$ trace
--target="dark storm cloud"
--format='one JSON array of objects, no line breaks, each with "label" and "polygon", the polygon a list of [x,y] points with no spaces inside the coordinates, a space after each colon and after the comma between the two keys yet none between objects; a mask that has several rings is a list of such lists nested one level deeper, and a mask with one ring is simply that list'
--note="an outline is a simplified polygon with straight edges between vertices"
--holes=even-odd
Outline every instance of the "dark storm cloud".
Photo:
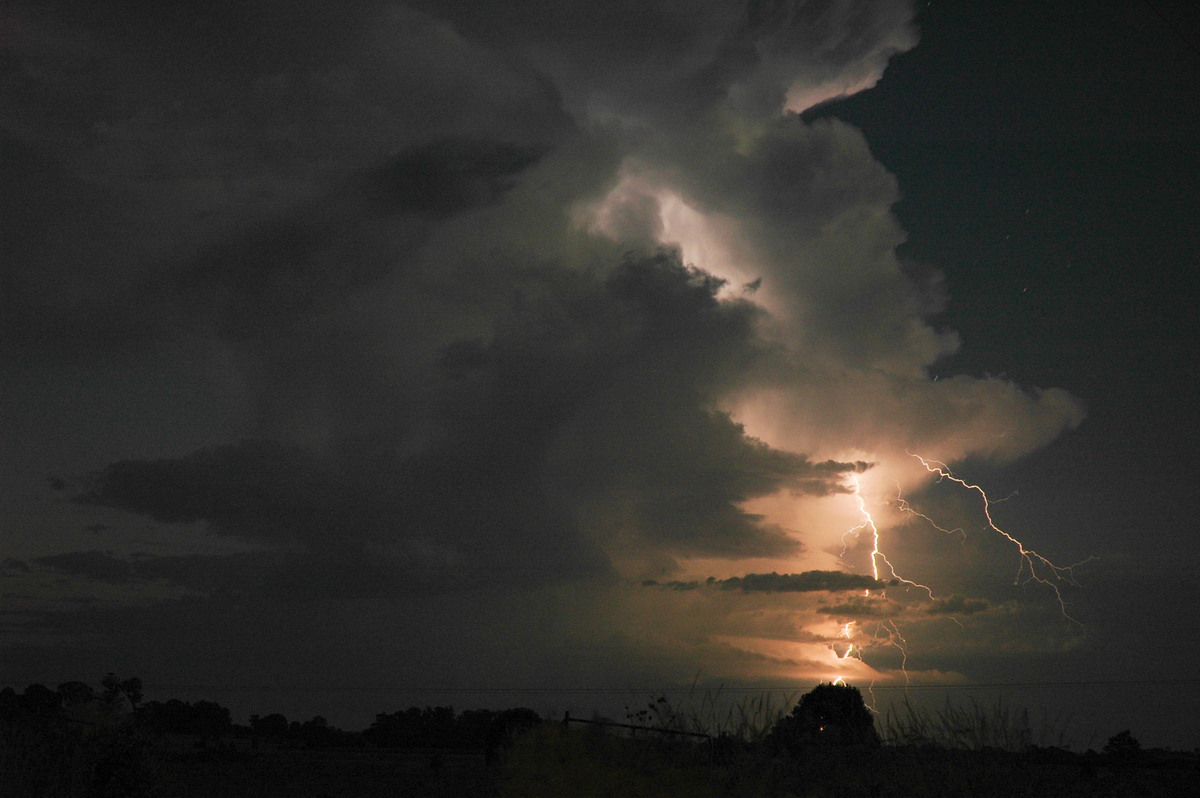
[{"label": "dark storm cloud", "polygon": [[133,570],[128,562],[101,551],[87,551],[85,552],[71,552],[34,558],[33,562],[46,566],[58,572],[109,583],[120,584],[129,583],[134,577]]},{"label": "dark storm cloud", "polygon": [[396,271],[427,236],[430,220],[458,215],[499,202],[513,186],[516,175],[538,161],[545,151],[543,147],[485,140],[450,137],[409,147],[380,165],[374,165],[324,195],[206,251],[182,270],[165,304],[161,277],[136,289],[136,305],[154,307],[157,300],[166,314],[160,326],[170,329],[192,317],[194,325],[215,322],[220,333],[236,338],[267,339],[296,334],[295,323],[336,307]]},{"label": "dark storm cloud", "polygon": [[464,2],[460,0],[418,0],[416,5],[453,21],[469,37],[495,47],[512,49],[544,65],[568,96],[570,106],[589,106],[600,113],[630,113],[672,120],[667,125],[681,125],[721,103],[747,117],[774,115],[786,104],[797,108],[873,84],[890,56],[915,44],[908,3],[861,0],[840,3],[744,2],[737,0],[648,0],[628,0],[600,4],[577,0],[558,4],[552,15],[536,0],[513,2]]},{"label": "dark storm cloud", "polygon": [[[680,628],[703,641],[717,628],[793,642],[806,639],[799,622],[704,616],[688,621],[657,594],[630,586],[645,574],[689,579],[690,559],[789,558],[741,570],[824,566],[822,514],[808,499],[841,493],[882,454],[872,418],[904,444],[919,422],[957,440],[958,422],[932,401],[940,390],[974,420],[989,401],[955,402],[978,381],[928,383],[924,370],[956,341],[928,324],[937,297],[907,277],[894,253],[904,234],[888,211],[900,192],[853,127],[785,114],[874,83],[890,55],[913,44],[909,3],[709,0],[546,4],[521,2],[267,3],[61,5],[19,11],[31,34],[0,82],[0,142],[18,161],[10,205],[22,227],[2,251],[17,264],[0,313],[29,349],[130,357],[132,379],[94,412],[97,420],[146,412],[148,433],[85,467],[97,471],[72,508],[131,530],[121,511],[149,516],[168,556],[75,552],[39,558],[27,579],[77,587],[98,605],[124,602],[153,622],[151,607],[204,620],[206,631],[171,630],[168,638],[223,639],[255,651],[240,620],[231,634],[226,614],[248,606],[247,627],[266,629],[296,605],[357,605],[338,630],[361,641],[367,618],[392,607],[417,634],[439,657],[455,663],[485,628],[507,638],[512,623],[539,629],[496,650],[560,646],[543,616],[572,627],[572,639],[628,636],[627,649],[670,651]],[[670,582],[678,603],[817,605],[835,593],[884,587],[861,574],[752,573],[708,583]],[[798,665],[736,643],[717,662]],[[259,547],[234,554],[194,554],[200,523],[226,548]],[[180,430],[212,404],[230,407],[230,420]],[[314,639],[307,613],[296,613],[286,645]],[[148,395],[141,377],[165,373],[167,399]],[[191,346],[203,362],[177,367],[172,355]],[[1020,426],[1020,404],[999,427]],[[456,615],[500,621],[456,625]]]},{"label": "dark storm cloud", "polygon": [[886,584],[865,575],[834,571],[817,571],[813,570],[795,574],[748,574],[743,577],[732,577],[723,581],[721,587],[727,590],[741,590],[745,592],[804,592],[821,590],[832,591],[863,589],[878,589]]},{"label": "dark storm cloud", "polygon": [[[214,532],[279,546],[298,542],[314,552],[362,553],[373,547],[395,547],[411,568],[436,572],[442,559],[469,569],[490,562],[502,579],[560,578],[605,570],[603,551],[616,536],[671,555],[765,556],[799,551],[796,538],[739,507],[743,501],[783,490],[818,496],[839,490],[844,476],[868,468],[866,463],[816,462],[751,439],[727,414],[712,408],[713,390],[770,351],[757,337],[758,310],[747,302],[717,299],[723,282],[681,264],[673,252],[649,256],[631,256],[607,274],[585,273],[549,266],[509,272],[509,300],[500,303],[487,338],[451,339],[420,378],[424,397],[412,402],[410,386],[378,406],[373,439],[356,433],[353,424],[323,447],[259,440],[201,450],[180,458],[123,461],[107,467],[78,502],[139,512],[165,523],[206,522]],[[407,431],[424,424],[438,431],[414,450],[399,455]],[[313,356],[336,359],[337,348]]]},{"label": "dark storm cloud", "polygon": [[[339,552],[316,558],[300,552],[261,550],[222,555],[153,556],[139,553],[125,558],[109,552],[92,550],[37,557],[29,561],[38,569],[85,581],[75,583],[75,589],[86,593],[88,580],[105,584],[147,588],[158,582],[184,589],[183,593],[150,590],[139,598],[136,590],[126,599],[133,603],[226,598],[300,602],[422,593],[445,588],[445,583],[454,581],[471,586],[488,583],[477,575],[463,572],[447,573],[436,584],[427,575],[405,569],[410,564],[396,557],[376,553],[371,556]],[[0,572],[17,575],[34,573],[30,565],[16,561],[21,567],[4,565]]]},{"label": "dark storm cloud", "polygon": [[31,569],[27,563],[17,558],[7,557],[0,561],[0,572],[7,574],[25,574],[30,573]]},{"label": "dark storm cloud", "polygon": [[10,339],[41,348],[60,344],[64,352],[178,334],[206,311],[255,329],[240,291],[277,287],[257,309],[282,324],[309,310],[311,294],[339,282],[341,292],[381,273],[409,243],[419,240],[423,227],[417,222],[370,225],[405,208],[421,220],[495,202],[508,187],[507,178],[573,127],[551,83],[524,62],[467,42],[442,20],[395,3],[251,3],[208,6],[115,2],[98,11],[88,3],[54,2],[15,9],[0,95],[7,113],[0,127],[0,151],[9,165],[0,208],[11,221],[0,236],[0,252],[6,263],[0,317]]},{"label": "dark storm cloud", "polygon": [[240,444],[197,451],[183,458],[151,461],[124,461],[112,464],[97,476],[97,485],[76,500],[89,505],[123,508],[145,514],[163,523],[184,523],[205,520],[214,532],[252,539],[317,543],[349,533],[346,524],[340,521],[352,499],[348,494],[349,487],[315,457],[295,447],[264,441],[248,441]]},{"label": "dark storm cloud", "polygon": [[209,598],[264,599],[289,603],[360,598],[428,591],[432,589],[429,578],[410,569],[411,563],[380,553],[365,554],[354,550],[331,552],[315,557],[303,552],[265,550],[213,556],[191,555],[164,557],[142,556],[131,561],[134,572],[144,579],[161,579]]},{"label": "dark storm cloud", "polygon": [[[504,135],[519,128],[550,135],[570,123],[557,107],[554,86],[521,62],[465,41],[447,22],[399,3],[359,0],[331,6],[321,2],[283,2],[168,4],[115,0],[98,12],[93,3],[53,1],[11,9],[14,25],[5,48],[13,54],[8,84],[14,120],[35,119],[58,138],[92,134],[94,145],[135,135],[153,156],[166,156],[166,136],[187,147],[183,154],[238,154],[244,164],[262,160],[293,164],[346,155],[328,152],[329,145],[372,146],[380,152],[421,134],[436,136],[463,130]],[[171,164],[165,159],[156,162],[161,175]],[[239,145],[252,145],[247,153],[232,152]]]},{"label": "dark storm cloud", "polygon": [[675,591],[687,591],[699,589],[704,584],[696,580],[688,581],[678,581],[658,582],[657,580],[649,579],[641,583],[643,587],[659,587]]},{"label": "dark storm cloud", "polygon": [[253,595],[261,593],[271,574],[287,556],[285,553],[254,551],[219,556],[189,555],[159,557],[136,554],[130,561],[132,569],[142,578],[161,579],[210,595]]},{"label": "dark storm cloud", "polygon": [[822,606],[817,609],[819,613],[836,616],[840,618],[889,618],[895,615],[895,607],[887,602],[877,600],[873,601],[857,597],[835,605]]},{"label": "dark storm cloud", "polygon": [[[419,484],[434,480],[428,492],[451,499],[438,513],[464,513],[456,494],[444,491],[447,481],[488,484],[528,505],[528,497],[544,490],[563,500],[574,517],[603,524],[603,538],[622,533],[674,553],[750,556],[796,550],[797,542],[738,507],[743,500],[785,489],[814,493],[832,491],[842,475],[861,466],[851,463],[816,463],[750,439],[728,415],[710,408],[712,387],[763,354],[754,326],[757,311],[747,303],[718,301],[719,280],[683,265],[671,253],[627,261],[604,278],[544,270],[524,284],[516,300],[500,315],[489,347],[468,341],[446,351],[459,364],[447,398],[453,417],[443,418],[458,440],[434,453],[414,475]],[[464,380],[464,362],[478,364]],[[484,479],[462,481],[465,474],[480,474]]]},{"label": "dark storm cloud", "polygon": [[544,152],[544,148],[481,140],[442,138],[429,143],[410,147],[389,162],[372,170],[367,179],[367,195],[384,210],[404,211],[436,217],[452,216],[467,210],[496,203],[515,183],[514,176],[537,161]]},{"label": "dark storm cloud", "polygon": [[991,606],[987,600],[976,598],[968,598],[956,593],[948,598],[935,600],[929,607],[925,608],[925,612],[932,615],[972,615],[987,610]]},{"label": "dark storm cloud", "polygon": [[703,587],[709,587],[730,591],[775,593],[780,592],[810,592],[827,591],[831,592],[868,589],[873,590],[885,587],[887,583],[862,574],[853,574],[840,571],[820,571],[815,570],[792,574],[781,574],[773,572],[766,574],[749,574],[721,579],[710,578],[704,582],[692,581],[685,582],[675,581],[661,583],[654,580],[643,580],[643,586],[664,588],[679,591],[693,590]]}]

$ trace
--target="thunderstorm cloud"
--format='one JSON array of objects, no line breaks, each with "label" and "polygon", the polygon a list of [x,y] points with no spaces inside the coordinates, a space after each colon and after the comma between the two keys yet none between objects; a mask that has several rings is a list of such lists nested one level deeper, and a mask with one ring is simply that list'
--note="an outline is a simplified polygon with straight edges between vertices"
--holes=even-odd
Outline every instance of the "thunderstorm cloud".
[{"label": "thunderstorm cloud", "polygon": [[886,583],[866,575],[848,573],[841,571],[814,571],[793,574],[781,574],[773,572],[768,574],[749,574],[721,579],[711,577],[704,582],[696,581],[670,581],[661,584],[655,580],[644,580],[642,586],[653,587],[659,586],[673,590],[687,590],[710,587],[722,590],[739,590],[745,592],[794,592],[839,591],[874,589],[885,587]]},{"label": "thunderstorm cloud", "polygon": [[[958,336],[934,321],[945,300],[939,283],[895,254],[905,235],[891,210],[901,191],[858,130],[837,120],[807,121],[799,112],[871,87],[917,37],[910,2],[558,2],[459,2],[455,0],[185,4],[56,2],[16,9],[22,32],[0,88],[0,147],[15,164],[0,209],[17,234],[4,239],[0,331],[27,355],[154,371],[161,380],[125,379],[104,399],[132,432],[104,458],[48,483],[100,518],[106,544],[133,529],[154,552],[75,550],[8,565],[106,585],[169,584],[187,593],[147,592],[147,607],[92,619],[151,660],[144,629],[178,640],[187,627],[218,656],[254,640],[279,655],[300,639],[350,651],[371,639],[362,669],[404,663],[522,661],[580,684],[626,668],[673,679],[698,667],[723,678],[818,674],[830,615],[869,615],[867,604],[826,607],[813,593],[879,589],[895,582],[841,558],[857,483],[884,472],[907,491],[930,481],[906,450],[1005,461],[1027,454],[1082,421],[1083,406],[1065,391],[964,375],[933,380],[930,369],[958,347]],[[986,601],[958,595],[930,606],[927,615],[981,614]],[[179,415],[141,412],[162,394]],[[504,678],[478,665],[461,679]]]}]

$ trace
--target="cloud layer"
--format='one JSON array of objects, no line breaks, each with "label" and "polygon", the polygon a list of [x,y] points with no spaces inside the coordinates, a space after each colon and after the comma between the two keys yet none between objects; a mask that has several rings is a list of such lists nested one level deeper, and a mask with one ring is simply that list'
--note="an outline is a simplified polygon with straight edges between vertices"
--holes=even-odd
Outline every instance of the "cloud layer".
[{"label": "cloud layer", "polygon": [[[964,375],[934,380],[930,367],[957,348],[957,336],[933,322],[945,299],[931,269],[896,257],[904,234],[889,210],[900,190],[856,129],[835,121],[807,122],[795,112],[875,85],[891,56],[916,44],[909,2],[658,2],[545,4],[539,3],[411,2],[219,4],[203,10],[134,2],[18,10],[22,30],[6,65],[1,143],[17,165],[7,203],[19,234],[4,240],[8,279],[0,315],[7,339],[31,357],[97,359],[134,355],[160,370],[181,350],[198,358],[188,402],[238,407],[237,433],[185,444],[166,427],[149,450],[103,464],[75,498],[81,512],[121,511],[96,530],[148,517],[166,541],[179,524],[195,524],[254,549],[240,554],[124,557],[88,550],[37,558],[38,568],[108,585],[160,580],[219,603],[251,592],[274,601],[389,601],[470,591],[588,591],[590,608],[554,592],[563,609],[545,626],[573,640],[618,638],[658,669],[707,667],[726,676],[811,674],[838,631],[827,616],[873,617],[875,603],[819,605],[802,594],[881,587],[838,555],[860,476],[877,501],[895,483],[908,492],[931,478],[905,451],[1009,461],[1045,444],[1083,419],[1082,405],[1065,392]],[[924,615],[988,616],[986,600],[957,595],[930,606]],[[708,570],[721,591],[641,591],[642,579],[689,587]],[[705,624],[687,619],[693,603],[705,602]]]}]

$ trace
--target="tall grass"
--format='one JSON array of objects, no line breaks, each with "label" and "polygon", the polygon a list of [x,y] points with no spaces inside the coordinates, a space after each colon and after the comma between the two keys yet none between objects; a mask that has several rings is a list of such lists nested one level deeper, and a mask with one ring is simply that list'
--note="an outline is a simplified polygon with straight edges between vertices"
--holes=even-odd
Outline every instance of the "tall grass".
[{"label": "tall grass", "polygon": [[762,742],[779,719],[789,712],[800,696],[799,692],[776,693],[766,692],[749,695],[729,696],[721,687],[711,691],[694,689],[682,697],[670,701],[664,696],[648,703],[645,708],[635,713],[627,712],[626,718],[633,722],[642,722],[655,729],[704,734],[714,738],[725,737],[735,738],[751,744]]},{"label": "tall grass", "polygon": [[977,751],[995,749],[1017,752],[1027,750],[1032,745],[1068,747],[1065,725],[1043,718],[1035,732],[1027,709],[1015,709],[998,700],[994,705],[985,706],[973,699],[966,705],[953,705],[948,698],[940,709],[916,706],[906,697],[901,703],[892,705],[876,722],[885,745],[935,747],[944,749]]},{"label": "tall grass", "polygon": [[[881,713],[876,712],[876,727],[884,744],[890,746],[913,746],[975,751],[990,749],[1019,752],[1034,746],[1069,748],[1068,724],[1060,717],[1041,717],[1035,724],[1028,709],[1007,705],[1001,700],[986,705],[974,699],[964,703],[952,703],[948,697],[940,707],[921,706],[906,697]],[[735,738],[751,745],[763,742],[777,722],[791,711],[801,696],[800,692],[770,692],[733,696],[718,688],[714,690],[694,690],[672,702],[661,696],[635,713],[627,713],[626,719],[657,729],[707,734],[712,737]]]},{"label": "tall grass", "polygon": [[1195,773],[1183,770],[1153,774],[1097,771],[1094,758],[1047,748],[1066,748],[1064,728],[1044,718],[1038,725],[1027,709],[970,700],[927,707],[904,698],[874,719],[884,745],[812,745],[796,749],[779,745],[770,732],[798,699],[776,693],[733,695],[717,690],[692,692],[673,702],[657,697],[626,718],[649,728],[711,734],[711,740],[594,725],[582,728],[550,723],[517,740],[502,765],[498,783],[501,795],[524,798],[571,795],[580,798],[615,795],[772,798],[776,796],[908,798],[915,795],[987,798],[1010,798],[1015,795],[1159,795],[1192,794],[1180,789]]}]

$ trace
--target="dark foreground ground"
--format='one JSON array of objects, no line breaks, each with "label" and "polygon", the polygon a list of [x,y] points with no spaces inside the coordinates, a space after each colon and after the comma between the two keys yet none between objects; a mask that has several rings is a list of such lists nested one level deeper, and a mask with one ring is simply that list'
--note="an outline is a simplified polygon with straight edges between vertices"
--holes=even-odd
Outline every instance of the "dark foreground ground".
[{"label": "dark foreground ground", "polygon": [[238,750],[231,748],[188,749],[158,740],[114,738],[103,751],[39,750],[9,746],[0,753],[0,794],[6,798],[30,796],[152,796],[188,798],[235,796],[349,798],[353,796],[549,796],[555,798],[581,796],[796,796],[804,798],[870,796],[1200,796],[1200,772],[1195,755],[1145,755],[1142,761],[1119,764],[1047,748],[1018,754],[1000,751],[967,752],[925,748],[811,749],[800,756],[770,755],[751,747],[680,743],[659,738],[630,739],[588,729],[567,731],[559,724],[549,724],[517,740],[495,763],[486,762],[482,751],[398,750],[371,748]]},{"label": "dark foreground ground", "polygon": [[955,751],[933,748],[811,748],[798,755],[774,754],[746,746],[677,746],[661,741],[639,741],[581,732],[564,733],[547,727],[519,741],[509,753],[499,778],[502,796],[745,796],[821,798],[944,796],[1191,796],[1200,795],[1200,772],[1195,754],[1171,755],[1157,759],[1148,752],[1141,762],[1117,764],[1052,748],[1020,753],[1000,751]]},{"label": "dark foreground ground", "polygon": [[498,768],[485,764],[483,752],[354,750],[282,751],[245,755],[177,756],[162,766],[157,786],[160,796],[186,798],[206,796],[324,796],[328,798],[390,796],[498,796]]}]

